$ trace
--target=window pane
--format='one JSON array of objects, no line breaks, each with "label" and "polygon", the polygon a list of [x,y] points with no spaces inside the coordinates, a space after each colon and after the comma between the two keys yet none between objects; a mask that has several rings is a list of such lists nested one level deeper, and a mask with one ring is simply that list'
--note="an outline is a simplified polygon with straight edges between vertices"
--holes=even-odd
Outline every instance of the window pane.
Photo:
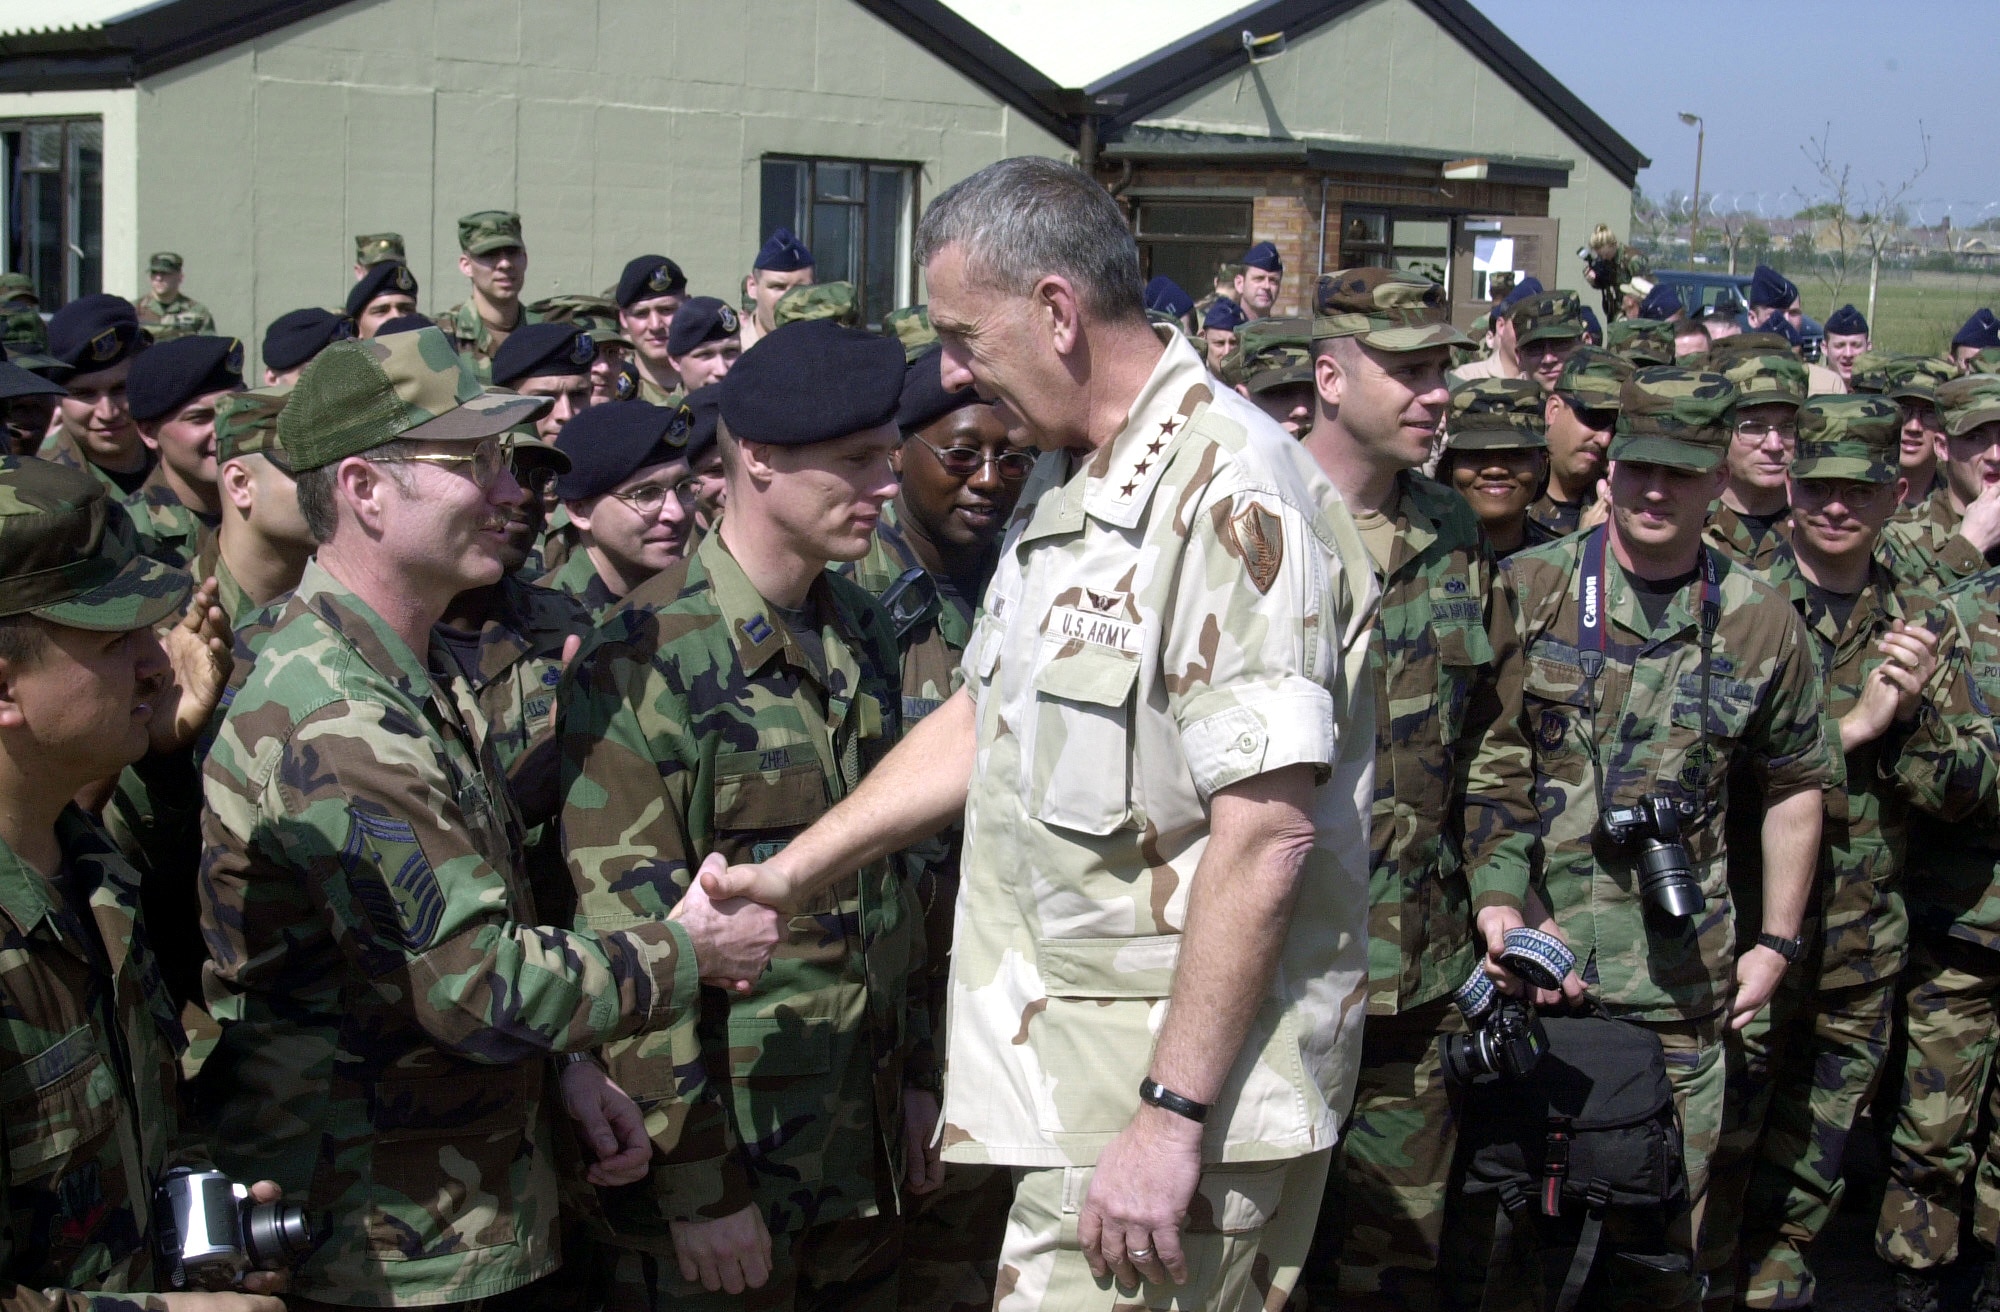
[{"label": "window pane", "polygon": [[807,165],[799,161],[765,159],[762,164],[762,175],[759,244],[780,226],[802,233],[807,228],[805,206]]},{"label": "window pane", "polygon": [[859,268],[860,222],[860,207],[843,204],[820,203],[813,206],[811,236],[806,240],[813,252],[817,279],[821,282],[853,281]]},{"label": "window pane", "polygon": [[877,325],[883,315],[906,304],[909,265],[908,172],[898,168],[871,167],[869,171],[869,201],[867,213],[867,284],[864,290],[863,322]]},{"label": "window pane", "polygon": [[76,296],[94,295],[101,290],[103,270],[102,202],[102,123],[91,121],[70,124],[67,210],[71,263],[71,283]]},{"label": "window pane", "polygon": [[861,188],[861,167],[855,164],[818,162],[816,166],[817,200],[845,200],[858,201],[863,199]]},{"label": "window pane", "polygon": [[1429,251],[1441,251],[1449,246],[1449,221],[1441,220],[1403,219],[1399,218],[1393,224],[1394,244],[1399,248],[1409,247],[1425,249]]},{"label": "window pane", "polygon": [[1243,254],[1243,247],[1237,244],[1168,242],[1141,245],[1142,263],[1145,277],[1167,276],[1172,279],[1195,300],[1200,301],[1212,291],[1215,274],[1221,265],[1233,262]]},{"label": "window pane", "polygon": [[1381,244],[1387,242],[1387,216],[1383,214],[1348,211],[1343,215],[1342,241],[1347,244]]},{"label": "window pane", "polygon": [[1242,240],[1247,247],[1251,231],[1251,204],[1247,202],[1140,201],[1138,223],[1139,235],[1149,237],[1229,238]]}]

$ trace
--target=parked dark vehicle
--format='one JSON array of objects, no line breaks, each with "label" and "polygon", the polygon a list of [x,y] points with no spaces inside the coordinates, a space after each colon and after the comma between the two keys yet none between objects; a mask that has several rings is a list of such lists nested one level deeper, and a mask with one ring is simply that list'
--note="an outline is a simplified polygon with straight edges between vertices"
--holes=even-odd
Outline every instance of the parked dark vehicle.
[{"label": "parked dark vehicle", "polygon": [[[1659,269],[1652,276],[1656,283],[1673,286],[1679,293],[1683,304],[1691,315],[1698,309],[1733,300],[1739,313],[1745,312],[1751,278],[1746,275]],[[1803,318],[1800,328],[1805,360],[1818,363],[1822,356],[1824,336],[1823,324],[1809,317]]]}]

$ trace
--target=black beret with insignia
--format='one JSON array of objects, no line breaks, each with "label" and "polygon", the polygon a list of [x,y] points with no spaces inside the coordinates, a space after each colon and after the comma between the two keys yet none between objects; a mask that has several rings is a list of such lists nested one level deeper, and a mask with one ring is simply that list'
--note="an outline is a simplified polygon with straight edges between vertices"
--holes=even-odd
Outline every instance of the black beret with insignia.
[{"label": "black beret with insignia", "polygon": [[[594,405],[578,413],[564,427],[554,446],[571,460],[571,468],[558,476],[555,487],[558,498],[573,501],[588,500],[618,486],[643,469],[682,457],[688,430],[680,407],[657,406],[646,402],[618,400]],[[671,432],[680,421],[679,433]]]},{"label": "black beret with insignia", "polygon": [[739,315],[735,309],[718,298],[700,296],[689,298],[679,306],[670,325],[667,348],[670,356],[683,356],[708,341],[734,336],[740,328]]},{"label": "black beret with insignia", "polygon": [[498,387],[511,387],[520,380],[539,377],[567,377],[587,375],[596,354],[596,344],[590,333],[573,323],[545,322],[520,326],[510,334],[495,353],[492,362],[492,382]]},{"label": "black beret with insignia", "polygon": [[85,374],[111,368],[151,340],[142,333],[134,307],[122,298],[108,294],[92,294],[70,302],[55,313],[48,323],[48,354],[74,373]]},{"label": "black beret with insignia", "polygon": [[386,261],[370,267],[367,273],[355,283],[346,300],[345,309],[349,319],[357,319],[370,303],[383,295],[402,294],[415,298],[418,293],[418,282],[407,266],[399,261]]},{"label": "black beret with insignia", "polygon": [[715,443],[720,407],[722,383],[716,382],[690,392],[683,403],[686,425],[684,452],[691,465],[699,461]]},{"label": "black beret with insignia", "polygon": [[824,318],[791,322],[768,334],[738,360],[721,383],[721,418],[736,439],[788,446],[802,446],[838,439],[894,422],[901,394],[905,368],[903,349],[896,340]]},{"label": "black beret with insignia", "polygon": [[310,307],[292,311],[280,317],[268,326],[263,339],[262,357],[265,367],[278,371],[293,369],[308,362],[328,345],[347,336],[350,331],[347,321],[324,308]]},{"label": "black beret with insignia", "polygon": [[195,398],[210,393],[241,389],[244,345],[233,337],[198,335],[174,339],[147,350],[133,359],[127,382],[127,396],[132,419],[146,421],[168,417]]},{"label": "black beret with insignia", "polygon": [[688,279],[676,262],[662,255],[642,255],[627,263],[617,283],[613,298],[620,309],[628,309],[637,302],[664,296],[685,294]]},{"label": "black beret with insignia", "polygon": [[899,429],[906,434],[916,431],[965,406],[986,403],[972,387],[947,392],[942,383],[942,347],[933,347],[907,366],[896,417]]}]

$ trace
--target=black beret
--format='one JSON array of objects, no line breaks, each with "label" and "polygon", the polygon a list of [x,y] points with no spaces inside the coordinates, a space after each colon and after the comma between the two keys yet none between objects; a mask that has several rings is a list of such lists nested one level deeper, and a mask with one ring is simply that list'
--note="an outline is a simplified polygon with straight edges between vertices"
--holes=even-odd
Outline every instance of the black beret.
[{"label": "black beret", "polygon": [[685,355],[705,342],[735,335],[740,327],[738,312],[720,299],[705,296],[689,298],[679,306],[670,325],[668,339],[668,354],[675,356]]},{"label": "black beret", "polygon": [[396,333],[417,331],[422,329],[436,326],[433,319],[419,312],[413,312],[385,320],[376,330],[376,336],[386,336]]},{"label": "black beret", "polygon": [[22,396],[39,395],[63,396],[67,394],[63,387],[21,367],[10,363],[0,362],[0,400],[7,400]]},{"label": "black beret", "polygon": [[596,344],[590,333],[571,323],[544,322],[521,326],[509,334],[492,358],[492,380],[495,386],[512,387],[515,382],[526,378],[587,375],[596,353]]},{"label": "black beret", "polygon": [[1842,306],[1830,315],[1823,326],[1823,332],[1827,334],[1850,335],[1866,335],[1869,330],[1865,317],[1850,303]]},{"label": "black beret", "polygon": [[270,323],[263,338],[262,356],[265,367],[278,371],[293,369],[308,362],[330,343],[348,336],[352,330],[346,320],[322,308],[312,307],[291,311]]},{"label": "black beret", "polygon": [[639,301],[670,295],[684,295],[688,283],[685,274],[673,260],[661,255],[643,255],[628,262],[619,278],[613,298],[620,309],[627,309]]},{"label": "black beret", "polygon": [[683,403],[683,408],[686,425],[686,439],[683,453],[692,465],[699,460],[715,445],[720,407],[722,384],[716,381],[688,393]]},{"label": "black beret", "polygon": [[790,272],[813,267],[815,262],[811,252],[788,227],[779,227],[765,240],[753,262],[753,270],[763,270],[775,272]]},{"label": "black beret", "polygon": [[897,426],[906,434],[921,429],[962,407],[985,403],[972,387],[947,392],[942,383],[942,348],[933,347],[907,365],[896,417]]},{"label": "black beret", "polygon": [[199,335],[172,339],[135,356],[128,376],[127,395],[132,419],[146,421],[167,417],[198,395],[241,388],[244,351],[241,341],[230,337]]},{"label": "black beret", "polygon": [[133,305],[121,298],[110,294],[91,294],[70,302],[55,313],[48,323],[48,354],[75,373],[91,373],[110,368],[141,348],[142,334]]},{"label": "black beret", "polygon": [[721,417],[737,439],[787,446],[803,446],[837,439],[893,422],[901,394],[906,359],[899,341],[826,319],[789,322],[761,339],[739,359],[722,381]]},{"label": "black beret", "polygon": [[591,499],[619,485],[643,468],[680,458],[682,451],[668,440],[669,430],[680,417],[679,408],[658,406],[639,400],[602,402],[580,412],[566,424],[554,444],[572,463],[569,471],[559,476],[554,487],[559,498],[576,501]]},{"label": "black beret", "polygon": [[406,265],[398,261],[387,261],[370,267],[367,273],[354,284],[344,305],[349,319],[357,319],[371,301],[382,295],[400,293],[415,298],[419,291],[417,281]]},{"label": "black beret", "polygon": [[1639,312],[1640,319],[1664,322],[1672,318],[1675,313],[1683,312],[1684,304],[1678,291],[1672,284],[1660,283],[1642,301]]}]

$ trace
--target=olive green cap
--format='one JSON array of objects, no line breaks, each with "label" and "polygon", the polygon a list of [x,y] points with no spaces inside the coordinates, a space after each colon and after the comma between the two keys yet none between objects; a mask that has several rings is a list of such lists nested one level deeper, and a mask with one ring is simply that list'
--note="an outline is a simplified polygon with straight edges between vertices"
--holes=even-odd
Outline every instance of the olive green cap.
[{"label": "olive green cap", "polygon": [[1675,357],[1673,325],[1664,321],[1621,319],[1608,326],[1606,332],[1606,348],[1638,367],[1672,365]]},{"label": "olive green cap", "polygon": [[1673,366],[1639,368],[1622,388],[1619,414],[1608,453],[1611,460],[1658,465],[1700,473],[1712,470],[1722,462],[1731,437],[1728,416],[1737,396],[1735,386],[1723,375]]},{"label": "olive green cap", "polygon": [[1889,367],[1898,357],[1891,353],[1870,347],[1855,358],[1850,368],[1849,386],[1852,392],[1864,394],[1881,394],[1885,392],[1889,379]]},{"label": "olive green cap", "polygon": [[242,455],[261,454],[288,471],[291,467],[278,434],[278,418],[288,404],[293,388],[293,384],[280,384],[227,394],[217,401],[214,425],[216,456],[219,465]]},{"label": "olive green cap", "polygon": [[907,362],[911,362],[937,342],[938,337],[930,322],[926,304],[898,308],[883,317],[881,330],[885,335],[897,338],[903,345]]},{"label": "olive green cap", "polygon": [[1624,384],[1635,372],[1635,366],[1628,360],[1610,350],[1586,345],[1578,347],[1567,358],[1553,390],[1578,407],[1598,410],[1615,409],[1619,406]]},{"label": "olive green cap", "polygon": [[1544,397],[1539,385],[1530,379],[1495,378],[1472,379],[1451,390],[1449,410],[1445,420],[1447,450],[1546,449]]},{"label": "olive green cap", "polygon": [[773,324],[778,327],[801,320],[830,319],[844,326],[855,327],[860,326],[860,311],[852,282],[836,281],[793,288],[782,296],[773,308]]},{"label": "olive green cap", "polygon": [[491,210],[477,212],[461,217],[458,222],[459,243],[463,252],[473,256],[507,248],[524,246],[520,216],[512,212]]},{"label": "olive green cap", "polygon": [[1796,408],[1804,404],[1808,393],[1808,375],[1803,363],[1789,353],[1782,355],[1736,355],[1721,363],[1711,360],[1710,368],[1728,378],[1738,389],[1738,407],[1781,403]]},{"label": "olive green cap", "polygon": [[170,274],[183,272],[183,257],[178,253],[162,251],[154,253],[149,259],[149,272]]},{"label": "olive green cap", "polygon": [[1893,401],[1875,394],[1815,395],[1799,409],[1796,450],[1790,472],[1798,479],[1851,480],[1877,484],[1893,483],[1900,475],[1900,409]]},{"label": "olive green cap", "polygon": [[295,471],[306,472],[400,439],[428,441],[478,441],[539,417],[554,405],[552,399],[485,389],[442,331],[433,326],[410,332],[332,343],[307,365],[278,421],[278,435]]},{"label": "olive green cap", "polygon": [[25,274],[16,272],[0,273],[0,303],[24,299],[39,304],[39,299],[33,281]]},{"label": "olive green cap", "polygon": [[1237,350],[1224,360],[1224,367],[1236,375],[1223,374],[1225,381],[1245,386],[1254,393],[1286,385],[1311,382],[1314,373],[1311,348],[1312,321],[1302,317],[1266,317],[1239,327]]},{"label": "olive green cap", "polygon": [[1373,349],[1400,352],[1470,343],[1468,338],[1449,322],[1444,291],[1439,285],[1405,272],[1373,267],[1342,270],[1321,276],[1314,293],[1313,341],[1352,336]]},{"label": "olive green cap", "polygon": [[1558,290],[1541,293],[1524,298],[1508,311],[1507,318],[1515,330],[1517,347],[1545,339],[1578,339],[1584,334],[1580,300],[1574,292]]},{"label": "olive green cap", "polygon": [[1953,437],[1962,436],[1978,426],[2000,419],[2000,376],[1973,374],[1951,380],[1938,387],[1936,393],[1936,405],[1943,419],[1947,435]]},{"label": "olive green cap", "polygon": [[1712,342],[1707,353],[1708,367],[1718,372],[1726,369],[1739,359],[1769,355],[1797,357],[1789,340],[1781,334],[1755,331],[1737,334]]},{"label": "olive green cap", "polygon": [[1949,361],[1933,356],[1910,355],[1893,357],[1886,368],[1886,384],[1882,390],[1884,395],[1899,401],[1921,401],[1936,406],[1938,388],[1958,376],[1953,365]]},{"label": "olive green cap", "polygon": [[181,609],[193,584],[186,573],[139,553],[129,517],[108,498],[106,485],[88,473],[46,460],[0,456],[0,616],[31,614],[55,624],[101,632],[125,632],[154,626]]},{"label": "olive green cap", "polygon": [[400,233],[386,232],[355,236],[356,263],[366,267],[390,261],[406,262],[404,239]]},{"label": "olive green cap", "polygon": [[527,308],[546,322],[571,323],[588,334],[596,345],[614,344],[631,350],[634,345],[624,331],[615,302],[610,297],[578,293],[555,295],[533,303]]}]

